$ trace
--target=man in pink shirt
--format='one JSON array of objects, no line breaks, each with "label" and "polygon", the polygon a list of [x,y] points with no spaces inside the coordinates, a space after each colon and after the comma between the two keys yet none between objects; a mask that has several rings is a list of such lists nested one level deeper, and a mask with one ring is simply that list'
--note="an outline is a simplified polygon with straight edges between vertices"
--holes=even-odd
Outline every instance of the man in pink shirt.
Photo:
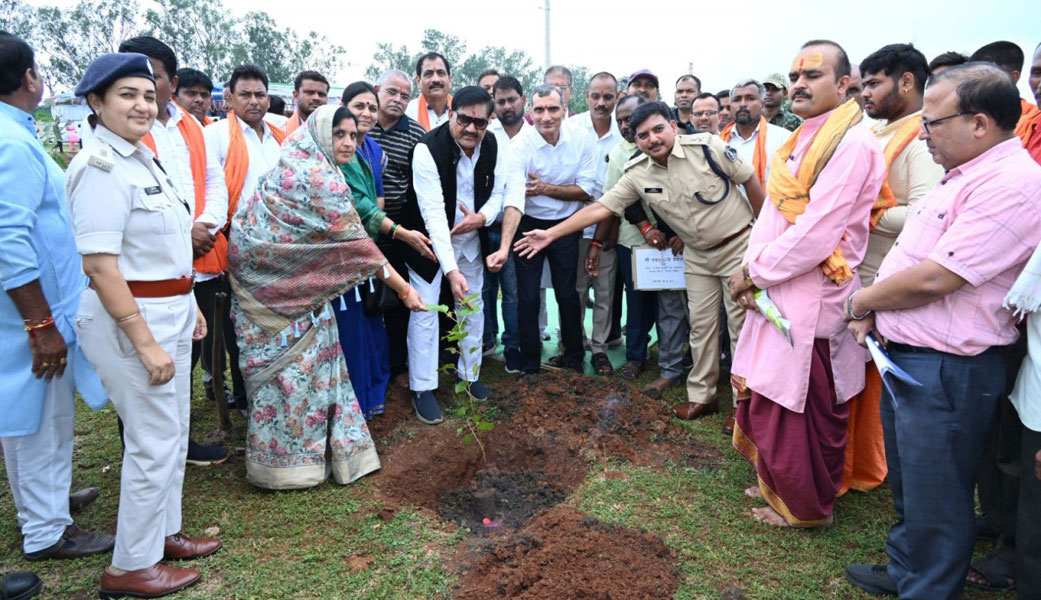
[{"label": "man in pink shirt", "polygon": [[910,211],[904,229],[880,267],[875,284],[850,295],[845,308],[850,331],[861,344],[870,331],[886,341],[891,360],[922,384],[914,387],[888,376],[880,405],[896,520],[887,540],[888,565],[849,565],[845,575],[855,585],[875,594],[897,594],[904,599],[960,597],[975,544],[974,487],[986,438],[1006,382],[1006,348],[1017,339],[1016,316],[1002,306],[1005,296],[1041,238],[1041,170],[1013,134],[1020,112],[1018,92],[1007,74],[990,64],[969,63],[944,70],[931,78],[925,91],[920,138],[925,140],[934,160],[947,170],[939,185]]},{"label": "man in pink shirt", "polygon": [[[730,294],[749,310],[737,345],[732,371],[739,394],[733,445],[757,468],[757,485],[747,489],[745,494],[766,500],[768,506],[752,510],[755,517],[771,525],[809,527],[830,524],[833,504],[843,475],[848,409],[844,403],[861,391],[864,384],[864,353],[846,333],[842,318],[845,298],[860,285],[855,271],[866,253],[870,212],[881,186],[885,168],[882,150],[855,103],[844,99],[851,72],[847,54],[834,42],[819,40],[806,43],[792,63],[790,95],[794,112],[806,120],[774,155],[763,209],[753,229],[743,266],[730,277]],[[783,316],[791,321],[789,337],[757,310],[752,296],[755,289],[766,291]],[[792,204],[804,203],[803,213],[790,217]],[[844,267],[839,273],[825,266],[833,261]]]}]

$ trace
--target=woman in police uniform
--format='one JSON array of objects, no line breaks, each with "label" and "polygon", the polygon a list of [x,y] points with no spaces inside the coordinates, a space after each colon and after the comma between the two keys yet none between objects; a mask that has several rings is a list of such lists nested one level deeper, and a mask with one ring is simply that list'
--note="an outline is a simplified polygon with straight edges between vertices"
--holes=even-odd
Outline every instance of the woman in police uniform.
[{"label": "woman in police uniform", "polygon": [[107,54],[92,62],[75,92],[86,99],[96,121],[92,145],[74,158],[67,172],[67,193],[76,241],[91,286],[83,293],[75,324],[85,355],[95,368],[125,426],[120,500],[114,557],[101,578],[102,597],[137,596],[156,597],[177,591],[200,580],[198,571],[158,564],[162,559],[203,557],[221,548],[218,540],[191,539],[181,535],[181,497],[188,431],[191,342],[205,336],[205,322],[198,313],[192,291],[191,208],[176,192],[151,151],[140,142],[158,115],[150,59],[138,53]]}]

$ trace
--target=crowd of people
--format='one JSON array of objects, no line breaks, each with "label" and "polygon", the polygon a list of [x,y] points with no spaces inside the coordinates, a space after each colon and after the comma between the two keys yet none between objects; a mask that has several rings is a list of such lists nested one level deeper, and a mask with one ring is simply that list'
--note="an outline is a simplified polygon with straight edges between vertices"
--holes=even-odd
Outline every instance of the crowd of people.
[{"label": "crowd of people", "polygon": [[[548,367],[609,374],[635,379],[648,368],[651,327],[656,327],[658,374],[642,391],[653,399],[685,381],[687,400],[671,408],[677,419],[697,419],[720,411],[716,384],[729,375],[733,400],[723,427],[757,475],[745,493],[763,503],[752,515],[769,526],[811,528],[832,524],[836,499],[851,489],[865,493],[890,479],[896,520],[885,543],[888,565],[850,564],[845,577],[869,593],[928,599],[959,597],[965,584],[1041,599],[1041,321],[1041,109],[1016,91],[1027,60],[1018,45],[996,41],[967,56],[949,51],[931,61],[910,44],[888,44],[854,64],[837,42],[813,39],[796,51],[789,70],[759,80],[737,72],[732,87],[712,95],[692,73],[677,78],[673,106],[661,100],[657,74],[642,68],[625,79],[600,71],[587,82],[588,112],[571,115],[572,73],[560,65],[546,69],[543,84],[526,90],[514,76],[489,69],[474,82],[453,82],[450,61],[435,51],[419,57],[413,74],[388,69],[375,82],[354,81],[334,100],[326,76],[306,69],[295,79],[292,114],[272,114],[267,75],[254,64],[237,66],[225,83],[226,115],[211,114],[212,77],[179,64],[173,49],[154,37],[135,37],[90,64],[75,91],[92,110],[84,146],[63,174],[38,140],[33,116],[45,89],[27,41],[0,31],[0,323],[4,389],[0,437],[27,561],[113,552],[99,584],[102,597],[159,597],[198,583],[200,572],[163,561],[206,557],[222,548],[218,539],[188,537],[181,529],[181,499],[185,465],[223,462],[228,451],[189,439],[192,372],[201,358],[206,396],[223,397],[246,418],[246,480],[265,489],[301,489],[332,479],[345,485],[381,467],[367,424],[384,412],[388,385],[407,387],[416,419],[433,426],[444,419],[436,393],[444,367],[478,401],[495,393],[481,381],[482,360],[502,350],[506,372],[526,377]],[[98,496],[93,488],[69,493],[76,390],[92,408],[114,405],[124,446],[116,535],[77,528],[69,514]],[[683,257],[683,289],[652,289],[640,284],[634,254],[648,248]],[[559,311],[559,353],[542,363],[549,288]],[[27,571],[3,578],[5,599],[36,595],[40,580]],[[1041,46],[1029,63],[1029,87],[1041,100]],[[433,305],[452,304],[460,322],[450,336]],[[975,540],[997,538],[995,553],[972,562]],[[625,362],[613,364],[607,349],[625,343]]]}]

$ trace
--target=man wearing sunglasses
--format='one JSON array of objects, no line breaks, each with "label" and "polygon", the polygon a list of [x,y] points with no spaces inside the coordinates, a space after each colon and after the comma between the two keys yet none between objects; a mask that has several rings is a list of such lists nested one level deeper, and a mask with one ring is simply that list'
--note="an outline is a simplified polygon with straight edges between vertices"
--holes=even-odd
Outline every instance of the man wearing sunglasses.
[{"label": "man wearing sunglasses", "polygon": [[896,381],[882,391],[881,416],[897,521],[886,540],[889,565],[849,565],[845,575],[858,587],[877,594],[898,594],[902,598],[958,598],[965,584],[975,541],[974,490],[986,440],[1005,387],[1008,349],[1017,339],[1016,316],[1006,302],[1029,311],[1036,293],[1036,276],[1023,286],[1016,280],[1041,239],[1041,170],[1013,133],[1021,111],[1019,95],[1008,73],[990,64],[972,62],[949,68],[931,78],[925,90],[920,137],[946,173],[935,188],[915,205],[894,245],[881,264],[874,284],[848,295],[845,311],[849,330],[862,345],[870,332],[888,346],[889,358],[922,385],[916,386]]},{"label": "man wearing sunglasses", "polygon": [[[506,176],[507,151],[498,147],[496,136],[486,134],[493,107],[491,96],[480,86],[467,86],[453,96],[448,122],[433,129],[416,144],[410,155],[411,175],[400,225],[423,232],[432,240],[437,262],[431,261],[406,245],[401,244],[411,283],[427,305],[438,304],[442,276],[447,278],[456,301],[456,314],[465,307],[472,307],[477,312],[459,318],[464,321],[466,336],[460,341],[457,377],[468,382],[470,394],[479,399],[488,398],[489,391],[479,380],[484,320],[480,294],[483,283],[484,257],[491,251],[485,226],[494,222],[503,205]],[[438,312],[430,311],[410,317],[408,329],[409,381],[414,408],[420,421],[429,424],[441,423],[442,415],[434,393],[438,385],[437,352],[430,350],[438,347]]]}]

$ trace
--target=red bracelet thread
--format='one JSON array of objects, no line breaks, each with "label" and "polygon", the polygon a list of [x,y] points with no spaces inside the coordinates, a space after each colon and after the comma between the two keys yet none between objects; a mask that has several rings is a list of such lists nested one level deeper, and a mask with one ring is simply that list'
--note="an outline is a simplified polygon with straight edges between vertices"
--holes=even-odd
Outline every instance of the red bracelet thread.
[{"label": "red bracelet thread", "polygon": [[654,228],[653,224],[649,223],[642,228],[641,229],[641,235],[645,236],[647,232],[648,231]]}]

